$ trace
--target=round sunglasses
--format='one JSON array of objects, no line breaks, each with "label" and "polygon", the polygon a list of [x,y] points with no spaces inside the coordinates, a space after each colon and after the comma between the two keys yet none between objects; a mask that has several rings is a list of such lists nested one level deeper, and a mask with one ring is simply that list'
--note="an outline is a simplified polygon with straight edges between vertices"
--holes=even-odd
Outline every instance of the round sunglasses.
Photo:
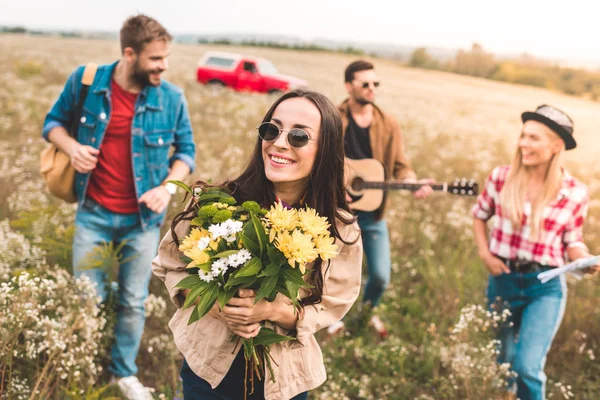
[{"label": "round sunglasses", "polygon": [[[317,139],[311,139],[307,132],[302,129],[294,128],[287,131],[287,140],[290,145],[296,148],[304,147],[311,141]],[[270,142],[274,142],[278,138],[281,132],[286,132],[273,123],[269,122],[264,122],[257,128],[259,136],[263,141]]]}]

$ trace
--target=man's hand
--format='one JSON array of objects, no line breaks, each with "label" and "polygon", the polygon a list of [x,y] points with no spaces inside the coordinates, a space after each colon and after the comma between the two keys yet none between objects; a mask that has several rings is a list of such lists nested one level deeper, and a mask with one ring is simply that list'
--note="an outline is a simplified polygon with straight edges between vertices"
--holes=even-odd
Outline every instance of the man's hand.
[{"label": "man's hand", "polygon": [[94,148],[94,147],[77,143],[74,148],[70,155],[71,164],[77,172],[83,173],[87,173],[91,171],[96,167],[98,160],[99,150]]},{"label": "man's hand", "polygon": [[424,199],[433,193],[433,190],[429,184],[433,184],[436,180],[427,178],[428,179],[421,179],[417,181],[416,179],[406,179],[402,182],[409,183],[414,183],[425,184],[413,193],[413,196],[418,199]]},{"label": "man's hand", "polygon": [[152,189],[151,189],[143,194],[138,201],[140,204],[145,203],[147,207],[155,213],[159,214],[165,211],[168,205],[171,198],[171,195],[163,185],[161,185]]}]

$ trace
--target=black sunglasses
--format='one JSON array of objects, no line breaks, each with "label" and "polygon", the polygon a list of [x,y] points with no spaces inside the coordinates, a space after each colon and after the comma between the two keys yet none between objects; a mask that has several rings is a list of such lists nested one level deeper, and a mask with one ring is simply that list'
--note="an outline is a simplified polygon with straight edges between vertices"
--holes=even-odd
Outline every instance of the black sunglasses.
[{"label": "black sunglasses", "polygon": [[[306,131],[298,128],[294,128],[287,131],[287,140],[290,145],[296,148],[304,147],[312,140]],[[260,137],[263,141],[270,142],[275,141],[284,130],[280,128],[273,123],[269,122],[263,122],[258,128],[258,133]]]},{"label": "black sunglasses", "polygon": [[371,83],[375,88],[379,87],[380,83],[379,81],[368,82],[368,81],[366,82],[362,82],[361,86],[363,89],[367,89]]}]

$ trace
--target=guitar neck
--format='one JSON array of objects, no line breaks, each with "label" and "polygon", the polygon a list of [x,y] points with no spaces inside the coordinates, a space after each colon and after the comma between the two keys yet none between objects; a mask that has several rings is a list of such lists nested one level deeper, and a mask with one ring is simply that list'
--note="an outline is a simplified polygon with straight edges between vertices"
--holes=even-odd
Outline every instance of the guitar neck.
[{"label": "guitar neck", "polygon": [[[426,184],[418,183],[408,183],[392,181],[382,182],[370,182],[366,181],[361,184],[364,189],[372,189],[395,190],[403,190],[416,191]],[[448,192],[448,185],[445,183],[429,184],[434,191],[439,191]]]}]

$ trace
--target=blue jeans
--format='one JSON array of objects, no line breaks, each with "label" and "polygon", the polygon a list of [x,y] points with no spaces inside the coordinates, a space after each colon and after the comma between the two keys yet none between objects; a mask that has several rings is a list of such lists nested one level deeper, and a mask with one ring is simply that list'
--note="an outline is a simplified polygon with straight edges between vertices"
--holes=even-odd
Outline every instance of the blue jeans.
[{"label": "blue jeans", "polygon": [[490,275],[487,294],[491,306],[504,302],[512,314],[508,322],[512,322],[512,326],[508,323],[500,327],[498,338],[501,342],[499,361],[510,363],[512,370],[519,375],[516,379],[517,389],[517,397],[522,400],[542,400],[546,398],[545,389],[546,377],[544,370],[547,354],[564,315],[567,295],[566,281],[564,277],[555,278],[543,285],[537,278],[538,272],[524,274],[515,272],[494,277]]},{"label": "blue jeans", "polygon": [[106,271],[101,268],[90,269],[86,267],[92,259],[102,259],[95,251],[108,243],[120,244],[125,243],[120,253],[122,257],[118,273],[118,302],[117,321],[114,332],[115,340],[111,352],[111,360],[110,370],[116,377],[125,377],[137,374],[136,360],[145,322],[145,313],[144,302],[148,295],[152,260],[156,254],[160,235],[160,227],[142,230],[138,213],[128,214],[116,214],[90,199],[86,199],[76,212],[75,233],[73,247],[73,263],[75,277],[86,275],[96,284],[96,288],[103,301],[107,298],[106,284],[109,280]]},{"label": "blue jeans", "polygon": [[370,302],[373,306],[377,306],[380,302],[384,292],[390,282],[391,270],[391,256],[388,227],[385,219],[377,221],[374,218],[375,212],[359,212],[356,213],[358,219],[358,223],[361,230],[363,249],[367,259],[368,277],[365,287],[363,298],[363,303]]},{"label": "blue jeans", "polygon": [[[233,400],[244,399],[244,386],[245,364],[244,351],[239,351],[232,365],[220,384],[214,390],[207,381],[197,376],[190,368],[185,359],[184,360],[180,374],[182,381],[184,396],[184,400]],[[264,382],[255,380],[254,387],[254,393],[251,395],[247,395],[247,400],[260,400],[264,399]],[[308,400],[308,392],[303,392],[293,397],[291,400]],[[248,382],[248,388],[250,388],[250,382]]]}]

